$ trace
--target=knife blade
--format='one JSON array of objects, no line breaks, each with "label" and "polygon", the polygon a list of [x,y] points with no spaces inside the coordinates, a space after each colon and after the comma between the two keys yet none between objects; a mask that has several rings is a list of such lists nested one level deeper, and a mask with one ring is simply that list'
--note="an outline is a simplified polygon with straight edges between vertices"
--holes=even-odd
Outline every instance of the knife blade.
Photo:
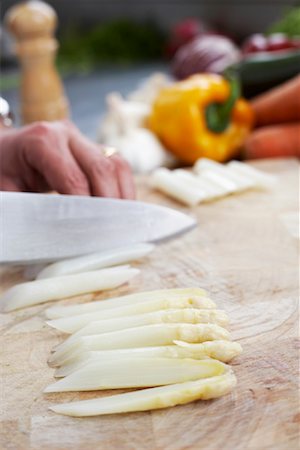
[{"label": "knife blade", "polygon": [[102,198],[64,195],[55,195],[9,192],[0,192],[0,230],[1,234],[0,251],[0,263],[11,263],[47,262],[143,242],[158,242],[178,235],[194,227],[197,223],[193,218],[173,209],[153,204],[136,201]]}]

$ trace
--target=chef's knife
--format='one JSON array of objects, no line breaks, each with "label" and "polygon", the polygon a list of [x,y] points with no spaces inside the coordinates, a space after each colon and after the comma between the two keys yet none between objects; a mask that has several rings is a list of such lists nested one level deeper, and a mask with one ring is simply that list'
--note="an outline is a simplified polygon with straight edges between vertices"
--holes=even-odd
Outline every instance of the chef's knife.
[{"label": "chef's knife", "polygon": [[6,192],[0,192],[0,263],[19,263],[51,261],[100,251],[142,242],[157,242],[177,235],[194,227],[196,223],[194,219],[176,210],[152,204],[135,201],[90,197]]}]

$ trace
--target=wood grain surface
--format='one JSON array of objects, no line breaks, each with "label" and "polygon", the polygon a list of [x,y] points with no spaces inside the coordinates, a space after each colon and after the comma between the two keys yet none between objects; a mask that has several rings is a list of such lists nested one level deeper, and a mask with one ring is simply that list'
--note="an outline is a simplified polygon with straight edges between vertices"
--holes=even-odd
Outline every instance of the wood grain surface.
[{"label": "wood grain surface", "polygon": [[[299,178],[298,163],[293,160],[261,161],[254,165],[279,176],[279,184],[270,192],[250,192],[188,210],[147,187],[147,179],[138,179],[139,197],[146,201],[155,202],[177,208],[197,216],[199,225],[195,230],[178,239],[163,244],[137,266],[141,268],[141,275],[122,288],[108,292],[110,296],[151,289],[196,286],[207,289],[220,308],[224,309],[230,314],[232,335],[243,345],[244,353],[232,363],[239,383],[232,394],[214,401],[198,402],[158,411],[79,419],[56,415],[47,409],[52,403],[90,398],[108,393],[80,393],[42,394],[43,389],[53,381],[53,370],[48,367],[46,362],[51,348],[64,337],[44,323],[44,305],[1,316],[1,401],[0,450],[210,450],[243,450],[250,449],[295,450],[299,448],[299,411],[298,380],[299,358],[297,338],[298,332],[298,311],[297,306],[299,291],[298,273],[299,241],[290,235],[281,219],[282,215],[299,209]],[[1,291],[22,280],[22,272],[19,267],[5,268],[1,269]],[[60,302],[65,303],[78,302],[79,298]],[[107,297],[98,293],[93,296],[101,299]],[[91,299],[91,294],[79,299]]]}]

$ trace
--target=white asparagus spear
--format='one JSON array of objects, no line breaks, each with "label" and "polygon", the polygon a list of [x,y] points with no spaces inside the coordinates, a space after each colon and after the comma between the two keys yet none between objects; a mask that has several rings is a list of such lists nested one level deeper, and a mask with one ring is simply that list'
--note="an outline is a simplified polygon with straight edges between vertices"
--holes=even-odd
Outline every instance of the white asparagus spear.
[{"label": "white asparagus spear", "polygon": [[205,195],[202,190],[198,189],[191,185],[181,183],[179,179],[177,179],[171,171],[165,168],[159,168],[154,171],[151,178],[151,185],[157,189],[181,202],[189,206],[194,206],[198,204],[205,199]]},{"label": "white asparagus spear", "polygon": [[[186,297],[191,299],[200,297],[207,296],[207,292],[205,290],[198,288],[180,288],[178,289],[167,289],[147,291],[106,299],[84,303],[83,304],[63,306],[54,306],[47,309],[46,314],[48,318],[53,319],[88,313],[132,304],[154,299],[159,300],[166,300],[164,299],[172,300],[173,298]],[[211,304],[215,307],[216,306],[211,300]]]},{"label": "white asparagus spear", "polygon": [[220,188],[223,192],[223,196],[237,192],[238,190],[236,183],[226,178],[215,171],[207,169],[206,168],[199,176],[202,180],[211,182],[212,183],[217,187],[221,187]]},{"label": "white asparagus spear", "polygon": [[203,201],[208,201],[216,199],[221,197],[227,194],[227,190],[213,179],[210,179],[210,177],[204,176],[204,177],[196,175],[197,174],[190,173],[183,169],[178,169],[174,170],[174,176],[183,181],[188,182],[192,185],[197,189],[209,191],[205,196]]},{"label": "white asparagus spear", "polygon": [[101,310],[85,314],[68,317],[65,317],[48,321],[48,325],[66,333],[74,333],[85,326],[89,323],[98,320],[110,319],[127,316],[142,314],[155,311],[171,309],[193,308],[202,309],[212,309],[216,306],[209,298],[205,297],[173,297],[175,298],[165,299],[155,298],[138,303],[131,304],[121,307],[109,309],[101,311]]},{"label": "white asparagus spear", "polygon": [[158,323],[214,323],[226,328],[229,322],[228,317],[224,311],[220,310],[211,310],[187,308],[183,309],[163,310],[139,315],[129,316],[114,319],[91,322],[71,336],[54,350],[67,350],[74,341],[80,336],[96,335],[120,330],[148,325]]},{"label": "white asparagus spear", "polygon": [[9,312],[17,309],[42,303],[50,301],[78,295],[90,292],[99,291],[115,288],[128,281],[139,273],[140,271],[136,269],[125,267],[119,268],[112,268],[78,274],[59,277],[52,279],[47,279],[37,280],[16,285],[5,292],[0,298],[0,307],[2,311]]},{"label": "white asparagus spear", "polygon": [[203,201],[207,202],[223,195],[223,190],[218,186],[212,183],[207,180],[203,180],[199,177],[192,173],[184,169],[175,169],[173,172],[176,179],[181,180],[182,183],[186,183],[203,192],[204,196]]},{"label": "white asparagus spear", "polygon": [[57,392],[98,390],[142,387],[159,386],[221,375],[229,368],[225,364],[213,359],[198,360],[190,359],[150,358],[133,358],[115,360],[95,361],[90,363],[62,379],[47,387],[43,392]]},{"label": "white asparagus spear", "polygon": [[126,348],[134,348],[138,346],[142,347],[170,345],[174,340],[178,340],[197,343],[212,340],[219,339],[230,340],[230,334],[226,329],[214,324],[156,324],[127,329],[99,335],[87,336],[83,336],[78,338],[67,351],[59,350],[51,355],[48,362],[53,365],[60,365],[70,358],[81,352],[92,350],[108,350]]},{"label": "white asparagus spear", "polygon": [[61,261],[48,265],[38,273],[37,279],[67,275],[75,273],[85,272],[121,264],[139,259],[147,255],[154,249],[154,244],[139,244],[128,247],[123,247],[108,251],[100,252]]},{"label": "white asparagus spear", "polygon": [[66,376],[93,361],[104,361],[112,359],[120,360],[121,359],[127,359],[132,357],[139,358],[151,358],[155,357],[174,358],[181,358],[204,359],[209,357],[220,361],[226,363],[239,355],[242,351],[241,345],[235,342],[222,340],[206,341],[199,344],[192,344],[180,341],[174,341],[179,345],[174,345],[155,347],[146,347],[127,349],[96,351],[91,351],[74,358],[69,363],[62,366],[55,371],[55,377],[59,378]]},{"label": "white asparagus spear", "polygon": [[252,179],[254,180],[257,187],[267,188],[273,186],[276,182],[277,178],[273,175],[266,173],[255,168],[247,164],[243,163],[239,161],[232,161],[228,163],[228,166],[233,173],[236,173]]},{"label": "white asparagus spear", "polygon": [[202,171],[208,169],[215,172],[232,181],[236,184],[236,186],[239,191],[244,190],[255,187],[255,182],[249,178],[233,172],[228,165],[222,164],[207,158],[200,158],[195,164],[193,168],[194,172],[201,176]]},{"label": "white asparagus spear", "polygon": [[223,375],[199,380],[159,387],[139,390],[137,391],[98,398],[68,403],[57,404],[50,407],[51,410],[59,414],[77,417],[84,417],[128,412],[152,410],[170,407],[191,402],[197,400],[207,400],[220,397],[229,393],[236,385],[236,376],[230,371]]}]

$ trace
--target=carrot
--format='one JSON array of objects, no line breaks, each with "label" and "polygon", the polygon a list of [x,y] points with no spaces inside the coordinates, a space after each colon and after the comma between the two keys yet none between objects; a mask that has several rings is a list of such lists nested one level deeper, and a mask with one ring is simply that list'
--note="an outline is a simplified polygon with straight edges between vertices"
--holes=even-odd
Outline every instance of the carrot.
[{"label": "carrot", "polygon": [[252,99],[251,104],[256,117],[256,126],[272,125],[275,124],[300,121],[300,74],[298,76],[283,84],[271,90]]},{"label": "carrot", "polygon": [[300,157],[300,123],[296,124],[288,124],[265,127],[258,129],[251,133],[245,143],[245,157],[249,159],[276,157]]}]

